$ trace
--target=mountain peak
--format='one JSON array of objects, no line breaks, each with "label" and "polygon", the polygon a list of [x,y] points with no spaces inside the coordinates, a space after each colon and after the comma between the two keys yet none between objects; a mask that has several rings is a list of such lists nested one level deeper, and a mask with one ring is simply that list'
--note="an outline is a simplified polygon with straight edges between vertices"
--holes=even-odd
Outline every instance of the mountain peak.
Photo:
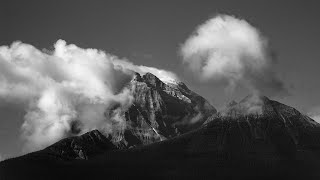
[{"label": "mountain peak", "polygon": [[[203,97],[188,89],[186,85],[180,82],[175,81],[165,83],[155,75],[151,73],[147,73],[141,76],[137,72],[129,85],[132,86],[132,94],[134,98],[133,104],[126,113],[126,118],[132,122],[130,127],[131,134],[132,134],[140,139],[141,144],[145,144],[167,138],[174,137],[180,134],[196,128],[202,125],[206,118],[216,112],[216,109],[207,102]],[[125,136],[124,139],[128,139]],[[140,131],[142,128],[143,132]]]},{"label": "mountain peak", "polygon": [[220,113],[221,115],[226,116],[236,117],[244,115],[248,115],[252,114],[259,115],[263,114],[264,110],[266,109],[266,105],[269,105],[271,101],[270,99],[265,96],[253,94],[252,94],[250,95],[249,95],[244,98],[238,103],[235,101],[234,100],[227,104],[227,105]]},{"label": "mountain peak", "polygon": [[165,86],[164,85],[164,83],[157,77],[153,74],[148,72],[149,73],[147,73],[141,77],[145,80],[146,84],[147,83],[157,88]]},{"label": "mountain peak", "polygon": [[143,76],[150,79],[160,79],[158,77],[153,74],[149,72],[148,72],[143,75]]},{"label": "mountain peak", "polygon": [[143,80],[140,74],[136,72],[135,73],[133,77],[133,80],[136,81],[141,82]]},{"label": "mountain peak", "polygon": [[250,94],[248,95],[239,102],[239,103],[254,102],[259,103],[257,102],[264,103],[269,101],[271,100],[267,97],[263,95],[257,94]]},{"label": "mountain peak", "polygon": [[227,104],[226,107],[228,108],[234,106],[238,104],[235,100],[233,100]]}]

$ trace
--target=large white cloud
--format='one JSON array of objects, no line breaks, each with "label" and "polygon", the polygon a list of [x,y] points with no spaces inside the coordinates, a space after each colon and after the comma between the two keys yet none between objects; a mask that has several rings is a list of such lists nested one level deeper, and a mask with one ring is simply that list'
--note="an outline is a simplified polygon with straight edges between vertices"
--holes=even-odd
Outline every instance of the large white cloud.
[{"label": "large white cloud", "polygon": [[183,62],[204,82],[211,81],[227,81],[229,87],[234,87],[240,84],[247,87],[254,92],[260,92],[269,94],[280,93],[285,93],[286,91],[282,82],[275,76],[272,68],[274,60],[272,55],[269,50],[267,41],[256,28],[251,25],[245,20],[236,18],[234,16],[224,15],[219,15],[208,20],[199,26],[196,30],[185,42],[181,47],[180,52],[183,58]]},{"label": "large white cloud", "polygon": [[19,42],[15,42],[10,46],[0,46],[0,102],[15,104],[17,108],[23,108],[26,112],[22,126],[22,136],[26,141],[25,151],[31,151],[39,149],[51,144],[67,136],[81,134],[93,129],[99,129],[106,133],[111,133],[114,131],[121,131],[126,126],[125,121],[119,114],[120,110],[115,108],[125,109],[131,104],[132,97],[125,84],[132,79],[133,71],[137,71],[141,73],[150,72],[160,76],[163,79],[167,78],[170,79],[177,77],[172,73],[167,71],[149,67],[135,65],[126,60],[117,59],[117,57],[96,49],[82,49],[73,44],[67,45],[64,40],[59,40],[55,43],[53,52],[44,52],[37,49],[31,45]]}]

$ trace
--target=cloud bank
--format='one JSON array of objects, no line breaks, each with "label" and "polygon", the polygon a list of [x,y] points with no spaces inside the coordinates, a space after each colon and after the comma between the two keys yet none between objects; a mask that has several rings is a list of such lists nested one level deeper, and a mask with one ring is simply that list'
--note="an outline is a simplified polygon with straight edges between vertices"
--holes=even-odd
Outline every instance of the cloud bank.
[{"label": "cloud bank", "polygon": [[282,94],[288,93],[282,81],[277,78],[273,70],[274,61],[274,57],[269,48],[267,40],[261,34],[258,29],[257,29],[244,20],[227,15],[219,15],[208,20],[199,26],[196,30],[185,42],[181,47],[180,52],[182,56],[184,64],[185,64],[204,82],[212,81],[213,82],[227,82],[229,89],[233,89],[237,86],[240,85],[247,87],[253,93],[261,93],[269,95]]},{"label": "cloud bank", "polygon": [[25,141],[25,151],[28,152],[40,149],[49,145],[65,137],[84,133],[93,129],[98,129],[106,133],[110,133],[123,130],[126,126],[125,120],[122,116],[121,111],[126,109],[131,104],[132,96],[129,89],[125,86],[132,78],[134,71],[142,73],[151,72],[163,79],[171,80],[176,78],[175,74],[167,71],[145,66],[137,66],[131,63],[127,60],[121,60],[115,56],[96,49],[83,49],[73,44],[68,44],[64,40],[59,40],[55,43],[53,51],[45,52],[39,50],[31,45],[20,42],[15,42],[10,46],[0,46],[0,103],[10,103],[15,105],[26,112],[22,126],[22,137]]}]

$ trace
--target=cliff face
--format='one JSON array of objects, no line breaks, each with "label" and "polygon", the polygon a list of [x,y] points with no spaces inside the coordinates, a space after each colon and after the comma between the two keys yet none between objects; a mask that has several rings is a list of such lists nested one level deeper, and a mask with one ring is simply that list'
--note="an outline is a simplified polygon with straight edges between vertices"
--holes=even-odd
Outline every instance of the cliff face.
[{"label": "cliff face", "polygon": [[199,127],[204,123],[207,118],[216,112],[216,109],[212,106],[202,97],[188,89],[186,85],[181,82],[164,83],[151,73],[140,76],[137,72],[135,76],[128,86],[132,93],[134,98],[133,103],[129,109],[125,112],[125,116],[127,127],[123,133],[112,135],[112,141],[116,144],[121,144],[127,147],[129,147],[143,144],[144,145],[174,137]]}]

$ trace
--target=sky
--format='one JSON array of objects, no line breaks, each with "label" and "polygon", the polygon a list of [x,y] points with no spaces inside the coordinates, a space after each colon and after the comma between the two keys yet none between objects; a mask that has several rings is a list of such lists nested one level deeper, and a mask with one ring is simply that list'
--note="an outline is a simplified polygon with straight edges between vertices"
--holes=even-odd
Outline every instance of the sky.
[{"label": "sky", "polygon": [[[219,14],[228,14],[240,19],[244,19],[263,34],[268,40],[270,49],[274,52],[276,59],[272,66],[272,71],[276,73],[277,78],[283,81],[288,93],[284,95],[272,94],[271,98],[293,107],[304,113],[320,119],[320,85],[318,77],[320,77],[320,51],[319,47],[320,17],[317,1],[296,1],[258,0],[254,1],[224,0],[218,1],[212,0],[194,1],[190,0],[160,1],[151,0],[141,1],[123,1],[119,0],[113,1],[57,1],[34,0],[30,1],[1,0],[0,15],[1,26],[0,31],[0,45],[10,46],[14,40],[29,44],[41,50],[52,50],[57,40],[62,39],[68,43],[77,45],[78,47],[99,49],[122,58],[129,59],[133,64],[148,66],[173,72],[191,89],[209,100],[213,105],[219,109],[232,99],[239,100],[248,94],[247,88],[241,87],[237,88],[227,94],[225,86],[209,80],[204,82],[197,79],[184,63],[184,58],[181,54],[181,48],[198,27],[209,19]],[[0,103],[0,157],[10,157],[21,153],[23,141],[21,137],[21,126],[26,112],[16,108],[13,104]]]}]

